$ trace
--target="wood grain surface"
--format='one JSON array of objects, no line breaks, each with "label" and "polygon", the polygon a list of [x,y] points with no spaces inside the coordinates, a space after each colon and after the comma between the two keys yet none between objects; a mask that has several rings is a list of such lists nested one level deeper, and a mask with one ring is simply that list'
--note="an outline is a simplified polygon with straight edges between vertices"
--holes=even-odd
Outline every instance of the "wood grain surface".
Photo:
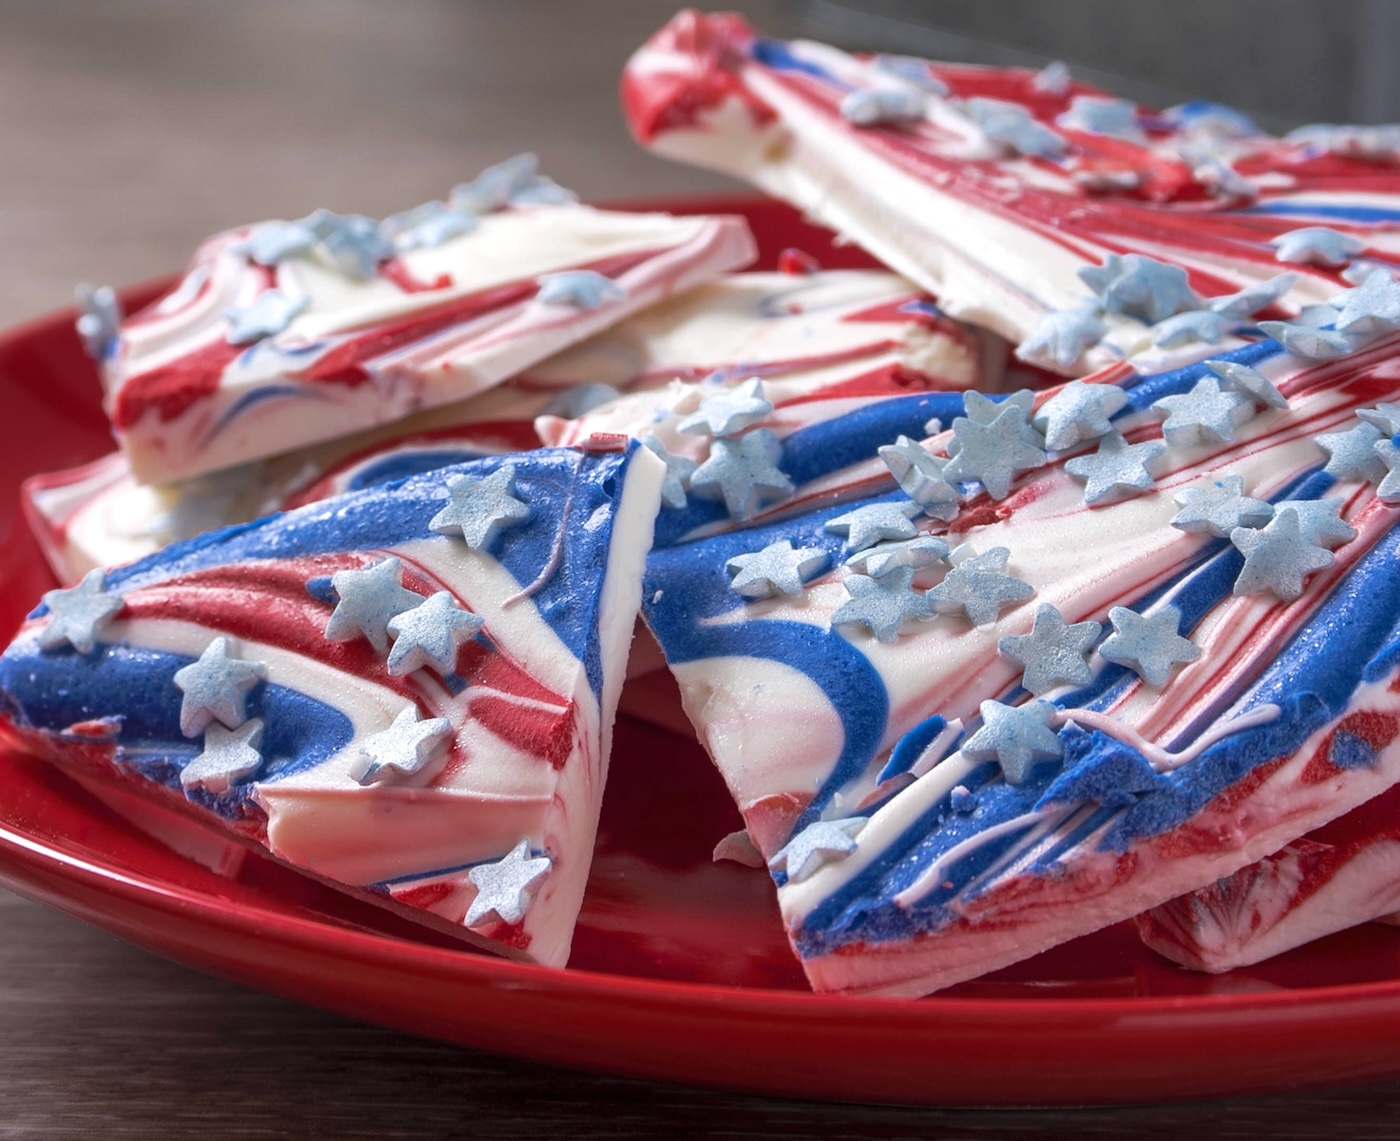
[{"label": "wood grain surface", "polygon": [[[132,0],[117,4],[0,0],[0,325],[68,304],[75,281],[128,282],[178,268],[201,237],[229,224],[329,207],[381,215],[439,193],[485,164],[526,148],[540,152],[547,172],[590,199],[699,192],[733,186],[722,179],[654,160],[630,143],[615,108],[616,75],[627,53],[674,10],[670,0],[451,2],[447,0],[243,0],[238,4]],[[60,914],[0,891],[0,1138],[9,1139],[580,1137],[1071,1138],[1400,1138],[1400,1083],[1225,1102],[1104,1110],[995,1112],[888,1109],[793,1102],[562,1071],[466,1051],[300,1007],[163,961]],[[783,35],[799,30],[793,8],[765,0],[744,5],[755,22]]]}]

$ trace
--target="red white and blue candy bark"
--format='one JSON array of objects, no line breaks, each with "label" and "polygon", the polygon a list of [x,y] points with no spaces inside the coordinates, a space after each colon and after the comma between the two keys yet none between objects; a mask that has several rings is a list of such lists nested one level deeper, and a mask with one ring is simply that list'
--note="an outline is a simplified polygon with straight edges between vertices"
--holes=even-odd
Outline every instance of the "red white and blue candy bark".
[{"label": "red white and blue candy bark", "polygon": [[564,963],[588,871],[616,706],[663,472],[646,449],[607,442],[613,450],[561,449],[488,459],[415,476],[182,543],[125,568],[91,571],[78,586],[49,592],[0,660],[5,735],[61,765],[179,806],[309,874],[495,949],[551,965]]},{"label": "red white and blue candy bark", "polygon": [[[1027,956],[1225,876],[1379,794],[1400,778],[1400,555],[1396,347],[1385,305],[1349,296],[1280,330],[1281,336],[1335,332],[1354,301],[1365,309],[1334,358],[1308,359],[1266,339],[1164,373],[1119,366],[1052,392],[989,399],[970,392],[949,430],[924,442],[893,441],[880,451],[889,469],[883,493],[852,480],[848,499],[784,522],[697,539],[653,552],[644,591],[644,613],[678,679],[687,710],[736,798],[752,841],[773,870],[793,944],[816,988],[922,994]],[[1383,734],[1354,735],[1357,719],[1390,727]]]},{"label": "red white and blue candy bark", "polygon": [[183,280],[173,291],[104,337],[109,322],[96,294],[84,315],[92,344],[102,352],[109,415],[137,480],[162,484],[350,434],[470,396],[671,294],[749,262],[755,250],[745,222],[737,217],[685,217],[600,211],[565,200],[530,168],[492,171],[453,190],[449,198],[382,221],[321,211],[294,222],[269,222],[226,232],[204,242]]},{"label": "red white and blue candy bark", "polygon": [[[851,55],[820,43],[764,39],[734,14],[681,13],[635,54],[624,72],[623,103],[635,137],[661,154],[740,175],[834,227],[937,296],[949,315],[991,328],[1020,344],[1027,358],[1066,373],[1084,374],[1124,350],[1118,338],[1142,318],[1156,340],[1215,339],[1224,323],[1282,299],[1280,314],[1327,300],[1355,259],[1393,264],[1400,251],[1400,184],[1393,131],[1341,128],[1303,130],[1281,140],[1263,134],[1240,113],[1198,101],[1158,112],[1072,80],[1062,68],[1044,72],[933,63],[905,57]],[[1154,298],[1143,305],[1143,260],[1162,263]]]}]

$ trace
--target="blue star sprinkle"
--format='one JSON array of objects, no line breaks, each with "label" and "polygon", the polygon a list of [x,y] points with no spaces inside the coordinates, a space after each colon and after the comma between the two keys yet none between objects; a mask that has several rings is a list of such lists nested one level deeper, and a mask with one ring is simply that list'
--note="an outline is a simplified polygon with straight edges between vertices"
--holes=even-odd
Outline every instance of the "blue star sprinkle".
[{"label": "blue star sprinkle", "polygon": [[224,315],[231,324],[226,336],[227,342],[234,345],[249,344],[281,333],[289,326],[292,320],[309,306],[311,300],[306,295],[292,297],[275,288],[263,291],[249,307],[225,309]]},{"label": "blue star sprinkle", "polygon": [[606,304],[620,301],[627,296],[625,289],[606,275],[590,270],[572,270],[541,275],[538,279],[539,285],[537,300],[544,304],[566,306],[585,311],[597,309]]},{"label": "blue star sprinkle", "polygon": [[1086,95],[1077,95],[1072,100],[1069,108],[1055,119],[1059,127],[1110,136],[1136,142],[1144,141],[1145,137],[1138,122],[1136,105],[1125,99]]},{"label": "blue star sprinkle", "polygon": [[195,662],[183,667],[173,675],[174,684],[183,694],[180,711],[180,728],[185,737],[198,737],[211,722],[218,721],[231,730],[239,727],[247,718],[246,697],[266,675],[264,663],[228,658],[229,640],[224,636],[215,637]]},{"label": "blue star sprinkle", "polygon": [[876,70],[910,83],[929,94],[942,97],[949,94],[949,88],[944,82],[931,72],[926,61],[915,57],[891,55],[879,55],[872,61]]},{"label": "blue star sprinkle", "polygon": [[538,173],[538,159],[533,153],[521,153],[485,169],[474,180],[455,186],[448,197],[453,208],[475,215],[488,214],[512,205],[560,205],[576,201],[576,195]]},{"label": "blue star sprinkle", "polygon": [[1383,437],[1382,429],[1371,423],[1362,422],[1345,431],[1321,434],[1315,437],[1317,444],[1329,458],[1323,470],[1337,480],[1360,480],[1378,484],[1386,475],[1386,466],[1374,448]]},{"label": "blue star sprinkle", "polygon": [[1375,445],[1375,451],[1388,470],[1384,478],[1379,484],[1376,490],[1377,497],[1387,504],[1393,505],[1400,502],[1400,449],[1396,445],[1393,438],[1379,440]]},{"label": "blue star sprinkle", "polygon": [[1275,514],[1289,508],[1298,516],[1300,535],[1304,540],[1314,545],[1333,547],[1351,540],[1357,535],[1355,529],[1339,516],[1344,501],[1339,497],[1319,500],[1283,500],[1275,504]]},{"label": "blue star sprinkle", "polygon": [[842,98],[839,109],[842,116],[848,121],[858,126],[874,126],[915,122],[923,117],[925,109],[924,97],[920,92],[906,88],[887,87],[854,91]]},{"label": "blue star sprinkle", "polygon": [[1285,601],[1293,601],[1302,594],[1304,577],[1333,563],[1335,557],[1331,552],[1312,543],[1303,533],[1297,513],[1290,508],[1280,508],[1271,522],[1262,529],[1238,528],[1231,533],[1231,542],[1245,557],[1244,565],[1234,585],[1233,594],[1244,595],[1268,589]]},{"label": "blue star sprinkle", "polygon": [[325,637],[332,641],[343,642],[365,637],[377,653],[383,654],[388,651],[388,622],[394,617],[420,604],[423,597],[401,585],[402,564],[398,558],[392,557],[362,569],[337,571],[330,580],[338,600],[325,628]]},{"label": "blue star sprinkle", "polygon": [[1150,440],[1130,446],[1120,432],[1114,431],[1104,436],[1096,453],[1071,458],[1065,464],[1065,471],[1072,476],[1086,481],[1085,502],[1091,504],[1115,499],[1149,489],[1155,481],[1149,466],[1166,451],[1166,445],[1161,440]]},{"label": "blue star sprinkle", "polygon": [[1351,336],[1334,330],[1295,322],[1266,321],[1258,323],[1258,327],[1265,335],[1274,339],[1288,352],[1298,357],[1309,360],[1330,360],[1349,355],[1356,350],[1357,345]]},{"label": "blue star sprinkle", "polygon": [[[1020,435],[1028,443],[1037,448],[1043,448],[1045,438],[1030,424],[1029,417],[1035,402],[1035,395],[1030,389],[1020,389],[996,401],[974,389],[964,391],[964,416],[977,424],[989,425],[1000,415],[1009,409],[1016,409]],[[951,443],[956,446],[955,438]]]},{"label": "blue star sprinkle", "polygon": [[696,462],[686,457],[670,453],[655,435],[649,433],[639,439],[642,444],[666,464],[666,472],[661,493],[662,502],[668,507],[674,509],[685,508],[687,501],[686,491],[691,477],[698,466]]},{"label": "blue star sprinkle", "polygon": [[832,613],[830,622],[833,627],[858,624],[867,626],[879,641],[887,643],[895,641],[904,622],[911,619],[922,620],[930,616],[928,602],[922,593],[910,588],[914,572],[911,567],[898,568],[879,578],[858,574],[848,575],[843,584],[850,598]]},{"label": "blue star sprinkle", "polygon": [[1185,269],[1138,254],[1120,255],[1108,254],[1102,266],[1081,268],[1078,275],[1100,298],[1108,311],[1138,318],[1154,325],[1180,312],[1200,309],[1202,300],[1190,287]]},{"label": "blue star sprinkle", "polygon": [[955,564],[942,581],[927,592],[927,601],[935,613],[954,615],[961,613],[976,627],[985,627],[996,621],[1002,609],[1031,597],[1035,592],[1031,585],[1004,572],[1011,552],[1005,547],[994,547],[980,554],[961,555],[969,549],[964,547],[953,554]]},{"label": "blue star sprinkle", "polygon": [[1082,686],[1091,680],[1092,674],[1087,662],[1087,655],[1102,631],[1101,624],[1091,620],[1067,625],[1059,609],[1045,602],[1038,607],[1031,633],[1001,637],[997,645],[1001,656],[1022,667],[1024,672],[1021,685],[1036,696],[1062,685]]},{"label": "blue star sprinkle", "polygon": [[53,650],[69,644],[82,655],[91,653],[101,632],[124,605],[121,595],[107,592],[104,570],[95,568],[86,573],[79,584],[71,588],[50,590],[43,595],[42,601],[49,611],[49,621],[36,635],[39,646],[45,650]]},{"label": "blue star sprinkle", "polygon": [[417,706],[409,705],[400,711],[388,729],[366,736],[360,743],[360,753],[349,774],[362,786],[394,782],[421,772],[433,758],[441,742],[453,733],[451,722],[442,717],[419,720]]},{"label": "blue star sprinkle", "polygon": [[1023,361],[1054,369],[1069,370],[1083,353],[1097,345],[1107,332],[1107,327],[1101,318],[1101,308],[1096,304],[1085,304],[1069,308],[1048,312],[1016,350],[1016,356]]},{"label": "blue star sprinkle", "polygon": [[216,795],[225,793],[253,776],[262,765],[262,757],[259,751],[264,724],[260,718],[251,718],[232,730],[215,721],[205,728],[202,752],[184,767],[180,775],[181,784],[185,789],[197,788]]},{"label": "blue star sprinkle", "polygon": [[1181,616],[1178,607],[1167,605],[1149,615],[1142,615],[1123,607],[1112,607],[1108,613],[1115,630],[1099,648],[1098,653],[1105,660],[1130,668],[1151,686],[1160,687],[1166,683],[1175,665],[1193,662],[1200,658],[1202,652],[1199,646],[1179,634]]},{"label": "blue star sprinkle", "polygon": [[857,845],[855,838],[866,825],[867,817],[851,817],[844,819],[814,822],[793,837],[769,862],[770,869],[785,871],[789,883],[799,882],[806,879],[826,863],[843,858],[856,850]]},{"label": "blue star sprinkle", "polygon": [[75,296],[80,312],[75,327],[89,356],[98,361],[104,360],[109,354],[118,335],[123,316],[120,303],[114,290],[109,286],[96,287],[81,283],[75,290]]},{"label": "blue star sprinkle", "polygon": [[1203,187],[1216,194],[1247,198],[1252,198],[1258,195],[1258,186],[1238,173],[1229,163],[1213,154],[1183,145],[1180,149],[1181,156],[1191,167],[1193,176]]},{"label": "blue star sprinkle", "polygon": [[1344,333],[1379,333],[1400,327],[1400,285],[1388,270],[1369,273],[1360,285],[1331,298],[1329,304],[1339,312],[1334,324],[1337,331]]},{"label": "blue star sprinkle", "polygon": [[1229,320],[1242,321],[1279,300],[1296,282],[1299,275],[1290,272],[1278,275],[1267,282],[1251,285],[1235,293],[1211,298],[1208,302],[1208,308]]},{"label": "blue star sprinkle", "polygon": [[379,263],[393,255],[394,248],[381,232],[379,223],[373,219],[362,215],[342,215],[326,210],[317,210],[305,220],[320,238],[324,249],[341,274],[356,280],[367,280],[377,273]]},{"label": "blue star sprinkle", "polygon": [[1218,344],[1231,323],[1226,317],[1209,309],[1199,309],[1182,312],[1153,326],[1153,345],[1163,348],[1177,348],[1195,341],[1210,344]]},{"label": "blue star sprinkle", "polygon": [[1010,706],[988,699],[979,706],[983,724],[963,745],[961,751],[964,756],[975,761],[996,761],[1009,785],[1020,785],[1037,762],[1061,759],[1064,753],[1063,742],[1049,723],[1059,712],[1051,703],[1039,700],[1020,706]]},{"label": "blue star sprinkle", "polygon": [[410,609],[398,613],[387,621],[386,630],[395,640],[386,661],[390,675],[401,676],[432,666],[442,677],[454,673],[459,647],[476,636],[484,624],[484,619],[478,615],[460,608],[451,593],[445,590],[437,592]]},{"label": "blue star sprinkle", "polygon": [[1068,383],[1037,410],[1032,421],[1033,425],[1044,433],[1046,447],[1057,451],[1069,449],[1080,443],[1100,438],[1112,430],[1110,418],[1125,406],[1128,398],[1126,393],[1115,384],[1089,384],[1077,379]]},{"label": "blue star sprinkle", "polygon": [[940,538],[930,535],[919,535],[912,539],[882,542],[853,554],[846,560],[845,565],[873,577],[881,577],[900,567],[907,567],[918,570],[946,559],[949,553],[948,544]]},{"label": "blue star sprinkle", "polygon": [[1365,244],[1351,236],[1331,228],[1312,226],[1286,232],[1270,240],[1268,244],[1274,248],[1276,259],[1281,262],[1318,265],[1329,269],[1343,266],[1365,250]]},{"label": "blue star sprinkle", "polygon": [[708,434],[715,437],[732,436],[755,423],[773,411],[773,404],[765,398],[761,380],[754,377],[737,386],[714,394],[704,399],[696,412],[683,419],[676,428],[680,433],[697,435]]},{"label": "blue star sprinkle", "polygon": [[437,200],[433,200],[413,208],[387,217],[381,224],[382,232],[399,251],[437,248],[446,242],[476,229],[479,222],[473,215]]},{"label": "blue star sprinkle", "polygon": [[1385,402],[1369,409],[1358,409],[1355,414],[1363,421],[1379,428],[1384,436],[1391,436],[1400,434],[1400,405],[1392,402]]},{"label": "blue star sprinkle", "polygon": [[944,462],[934,458],[917,442],[901,434],[894,445],[885,445],[878,448],[878,455],[896,479],[901,489],[931,517],[945,521],[956,517],[961,504],[961,496],[957,488],[943,477]]},{"label": "blue star sprinkle", "polygon": [[318,234],[306,220],[289,222],[283,221],[272,221],[255,226],[246,237],[232,247],[233,251],[246,255],[251,261],[264,266],[275,266],[285,259],[305,255],[313,249],[319,240]]},{"label": "blue star sprinkle", "polygon": [[793,548],[790,541],[783,539],[768,545],[758,552],[737,555],[727,560],[726,569],[732,577],[731,589],[746,598],[761,599],[781,594],[791,597],[801,594],[805,582],[825,568],[830,560],[827,552],[818,548]]},{"label": "blue star sprinkle", "polygon": [[448,481],[449,503],[430,520],[429,527],[433,532],[445,535],[460,534],[470,550],[489,551],[502,531],[526,521],[532,516],[529,506],[514,495],[515,466],[507,463],[483,479],[459,474]]},{"label": "blue star sprinkle", "polygon": [[1244,495],[1244,479],[1238,475],[1229,475],[1205,485],[1183,489],[1174,498],[1174,502],[1183,509],[1172,518],[1171,525],[1187,533],[1207,534],[1219,538],[1226,538],[1237,528],[1255,528],[1264,526],[1273,518],[1275,509],[1271,503]]},{"label": "blue star sprinkle", "polygon": [[1032,86],[1035,91],[1047,94],[1061,96],[1068,92],[1071,84],[1071,73],[1065,62],[1053,61],[1038,72],[1032,79]]},{"label": "blue star sprinkle", "polygon": [[1212,376],[1200,378],[1189,392],[1163,397],[1150,405],[1153,411],[1164,417],[1163,434],[1169,444],[1176,447],[1187,447],[1199,444],[1232,442],[1235,437],[1235,428],[1254,414],[1254,400],[1239,392],[1221,390],[1219,379]]},{"label": "blue star sprinkle", "polygon": [[520,923],[532,902],[535,889],[552,868],[552,862],[547,856],[531,857],[529,839],[523,839],[500,861],[475,865],[468,872],[468,878],[478,891],[463,920],[464,926],[470,928],[482,925],[493,915],[506,924]]},{"label": "blue star sprinkle", "polygon": [[1026,156],[1048,158],[1056,157],[1068,151],[1069,145],[1065,139],[1036,120],[1025,107],[1015,103],[981,97],[972,97],[965,102],[965,110],[988,140]]},{"label": "blue star sprinkle", "polygon": [[950,481],[980,481],[990,497],[997,500],[1004,499],[1009,493],[1011,482],[1017,474],[1043,465],[1048,458],[1045,452],[1027,441],[1026,432],[1030,427],[1023,409],[1007,404],[1003,406],[990,424],[981,424],[965,416],[954,419],[952,427],[958,450],[943,470],[943,477]]},{"label": "blue star sprinkle", "polygon": [[776,466],[782,456],[782,446],[770,430],[760,428],[738,437],[717,438],[712,442],[710,455],[691,475],[691,491],[702,498],[723,501],[731,517],[740,521],[748,520],[763,502],[785,497],[795,490],[793,482]]},{"label": "blue star sprinkle", "polygon": [[900,502],[880,502],[860,507],[827,521],[824,528],[827,532],[847,537],[847,552],[858,552],[884,540],[912,539],[918,532],[910,517],[918,513],[916,504]]},{"label": "blue star sprinkle", "polygon": [[1229,391],[1239,392],[1268,407],[1284,409],[1289,407],[1288,401],[1271,381],[1253,368],[1236,362],[1217,360],[1211,360],[1203,363],[1221,379],[1223,388]]}]

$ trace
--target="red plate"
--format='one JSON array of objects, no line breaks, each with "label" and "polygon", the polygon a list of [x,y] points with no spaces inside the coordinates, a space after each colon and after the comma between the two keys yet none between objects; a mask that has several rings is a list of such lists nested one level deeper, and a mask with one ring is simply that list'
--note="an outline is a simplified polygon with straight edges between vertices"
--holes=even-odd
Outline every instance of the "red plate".
[{"label": "red plate", "polygon": [[[419,1033],[501,1053],[614,1072],[816,1098],[934,1104],[1099,1103],[1244,1093],[1400,1074],[1400,930],[1373,925],[1334,937],[1254,969],[1216,978],[1179,971],[1143,949],[1123,927],[1101,932],[979,981],[919,1002],[824,997],[808,994],[782,934],[766,874],[708,860],[714,842],[739,822],[718,778],[693,742],[626,720],[621,723],[598,851],[570,970],[560,972],[503,961],[456,946],[254,856],[223,862],[223,842],[186,828],[168,835],[190,859],[149,838],[58,772],[24,756],[0,752],[0,882],[160,953],[274,993]],[[93,373],[63,312],[0,336],[0,379],[9,413],[0,423],[0,534],[0,633],[12,630],[38,595],[53,584],[16,509],[17,484],[25,475],[89,460],[111,447]],[[803,246],[829,266],[870,264],[777,204],[746,200],[667,205],[674,210],[737,209],[749,215],[761,237],[765,266],[786,246]],[[142,304],[165,282],[126,291],[128,307]]]}]

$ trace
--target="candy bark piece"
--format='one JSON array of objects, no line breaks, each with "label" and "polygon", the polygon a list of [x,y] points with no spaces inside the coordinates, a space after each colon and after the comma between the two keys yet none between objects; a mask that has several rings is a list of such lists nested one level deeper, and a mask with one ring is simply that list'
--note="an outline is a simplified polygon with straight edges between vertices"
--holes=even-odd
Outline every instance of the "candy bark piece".
[{"label": "candy bark piece", "polygon": [[[925,69],[945,93],[921,92],[922,115],[853,122],[841,109],[854,96],[884,90],[915,91],[911,82],[882,68],[879,57],[852,55],[821,43],[766,39],[733,14],[703,15],[689,10],[677,16],[633,56],[623,74],[623,102],[634,137],[665,156],[739,175],[824,222],[935,294],[950,315],[992,328],[1017,343],[1036,335],[1030,351],[1039,364],[1078,375],[1106,362],[1093,346],[1102,334],[1133,328],[1239,294],[1281,272],[1274,241],[1315,221],[1343,235],[1344,261],[1367,248],[1394,249],[1400,208],[1400,180],[1387,155],[1320,154],[1303,140],[1273,139],[1236,116],[1229,130],[1188,104],[1172,113],[1110,101],[1141,129],[1104,133],[1091,130],[1076,111],[1108,94],[1074,80],[1058,91],[1039,86],[1032,71],[934,63]],[[1184,291],[1164,306],[1138,307],[1115,276],[1093,292],[1080,272],[1128,266],[1135,257],[1180,275]],[[1284,302],[1289,308],[1327,300],[1339,290],[1338,267],[1312,259],[1285,266],[1298,275]],[[1264,295],[1239,304],[1269,305]],[[1230,309],[1227,326],[1244,317]]]},{"label": "candy bark piece", "polygon": [[[564,964],[588,872],[616,708],[662,476],[662,464],[635,444],[611,454],[563,449],[513,455],[515,491],[532,513],[482,551],[430,528],[455,478],[487,478],[505,462],[492,458],[361,491],[181,544],[106,575],[94,588],[119,603],[89,650],[43,645],[54,613],[41,605],[0,659],[0,733],[101,788],[116,787],[170,804],[311,876],[502,953],[556,966]],[[446,593],[475,629],[415,661],[392,663],[399,638],[412,637],[414,611]],[[524,844],[530,874],[513,899],[473,908],[479,885],[500,882],[479,869],[499,864]]]},{"label": "candy bark piece", "polygon": [[[656,301],[751,261],[755,249],[744,219],[727,216],[680,217],[607,211],[571,204],[512,207],[479,217],[475,226],[431,246],[373,247],[364,273],[356,251],[355,272],[323,241],[261,265],[251,242],[267,225],[222,232],[201,245],[180,286],[124,322],[104,366],[108,411],[135,478],[145,483],[168,483],[348,435],[480,392]],[[606,277],[612,287],[588,307],[540,296],[541,281],[559,272],[585,269]],[[288,300],[276,309],[277,321],[256,320],[270,295]]]},{"label": "candy bark piece", "polygon": [[[1276,381],[1290,403],[1242,423],[1235,440],[1166,448],[1157,486],[1137,497],[1088,508],[1061,461],[1029,473],[994,512],[974,498],[949,522],[924,520],[927,530],[963,535],[973,549],[1007,548],[1009,572],[1034,587],[1034,603],[1007,609],[983,630],[951,618],[905,622],[886,642],[859,628],[832,629],[852,568],[835,565],[840,541],[824,524],[862,502],[899,501],[898,489],[841,502],[745,532],[699,538],[652,552],[643,611],[674,672],[688,714],[731,789],[756,848],[768,859],[818,821],[864,818],[853,847],[797,883],[775,876],[789,936],[815,988],[913,995],[950,985],[1108,924],[1226,875],[1387,789],[1400,777],[1400,733],[1384,734],[1365,755],[1331,754],[1321,746],[1353,717],[1400,725],[1400,694],[1393,685],[1400,658],[1400,514],[1360,480],[1338,482],[1321,470],[1326,457],[1313,439],[1389,393],[1392,341],[1373,344],[1343,364],[1294,359],[1268,341],[1231,355]],[[1015,758],[1016,784],[1006,782],[997,759],[958,751],[980,731],[982,702],[1025,706],[1018,665],[997,652],[1002,639],[1029,633],[1037,609],[1049,604],[1069,623],[1106,621],[1115,606],[1149,617],[1175,608],[1182,631],[1202,653],[1156,686],[1094,651],[1089,682],[1042,691],[1064,751]],[[1244,559],[1226,540],[1173,527],[1180,490],[1237,474],[1260,500],[1340,501],[1353,535],[1293,600],[1232,593]],[[751,603],[723,590],[723,560],[742,543],[755,549],[779,538],[832,552],[834,570],[808,584],[801,597]],[[1203,362],[1161,374],[1119,376],[1128,400],[1112,423],[1128,439],[1161,433],[1151,403],[1214,374]],[[913,585],[932,587],[946,571],[925,567]],[[924,442],[937,454],[947,437]]]}]

